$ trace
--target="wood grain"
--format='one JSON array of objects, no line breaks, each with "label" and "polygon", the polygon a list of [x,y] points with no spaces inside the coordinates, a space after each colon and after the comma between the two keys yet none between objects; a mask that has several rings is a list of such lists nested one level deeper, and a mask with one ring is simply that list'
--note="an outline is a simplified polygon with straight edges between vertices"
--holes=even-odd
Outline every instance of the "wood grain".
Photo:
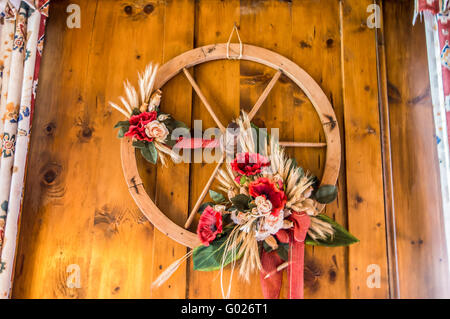
[{"label": "wood grain", "polygon": [[[395,220],[394,189],[392,171],[392,149],[391,145],[390,120],[388,94],[388,88],[386,72],[386,55],[384,35],[385,31],[384,22],[381,18],[380,27],[375,30],[377,38],[378,68],[378,75],[380,122],[383,169],[383,173],[385,208],[387,258],[388,262],[389,291],[390,298],[395,299],[400,299],[400,293],[398,271],[397,238]],[[383,7],[383,1],[376,1],[376,4],[380,6],[381,11]]]},{"label": "wood grain", "polygon": [[[243,46],[243,53],[239,63],[250,61],[259,63],[263,67],[275,68],[277,71],[258,99],[257,104],[261,103],[261,96],[267,96],[276,79],[283,72],[289,80],[289,88],[293,85],[302,89],[309,98],[321,123],[317,129],[325,133],[326,143],[316,143],[302,144],[305,146],[321,146],[326,145],[326,155],[321,184],[335,185],[339,172],[339,168],[341,160],[339,128],[333,109],[325,94],[314,80],[308,74],[292,61],[272,51],[259,47],[246,44]],[[185,230],[176,226],[169,216],[165,218],[164,212],[156,206],[153,200],[144,192],[139,192],[135,185],[137,180],[141,181],[135,159],[136,151],[129,139],[125,138],[122,142],[122,162],[125,178],[130,187],[130,192],[137,204],[155,227],[173,239],[191,248],[196,247],[198,240],[192,240],[194,233],[187,234]],[[200,66],[205,63],[209,63],[213,61],[230,60],[226,55],[229,45],[222,43],[203,46],[189,50],[177,56],[161,66],[156,77],[155,88],[160,89],[162,85],[168,83],[173,76],[183,73],[194,89],[202,103],[208,110],[211,117],[219,128],[209,128],[205,130],[205,134],[211,129],[215,129],[223,134],[220,122],[192,75],[187,71],[186,66]],[[187,229],[191,224],[211,185],[223,159],[213,157],[209,160],[206,151],[197,150],[194,154],[194,162],[201,163],[220,162],[208,179],[193,207],[185,226]],[[273,109],[290,114],[290,110],[283,110],[279,107]],[[279,104],[286,108],[288,104],[282,100]],[[271,130],[279,131],[279,127],[272,126]],[[288,146],[303,146],[300,144],[292,143]],[[287,98],[293,99],[288,93]],[[270,134],[280,134],[271,131]],[[284,125],[284,130],[288,126]],[[197,159],[196,154],[200,155]]]},{"label": "wood grain", "polygon": [[[386,51],[388,95],[391,123],[390,127],[391,133],[395,212],[397,237],[400,292],[400,298],[450,298],[450,287],[448,269],[448,258],[445,246],[445,239],[442,202],[440,190],[439,170],[433,121],[433,112],[430,91],[424,26],[420,23],[413,26],[407,22],[413,11],[413,4],[407,1],[384,1],[385,27],[385,47]],[[397,38],[408,38],[408,41],[399,42]]]},{"label": "wood grain", "polygon": [[[193,73],[197,82],[202,89],[207,99],[213,106],[218,117],[225,126],[233,119],[239,115],[239,61],[221,60],[203,64],[195,68]],[[204,0],[199,0],[196,6],[196,14],[195,47],[213,43],[226,43],[234,23],[239,21],[239,10],[240,4],[238,0],[216,2]],[[219,272],[206,272],[190,271],[189,276],[189,298],[222,298]],[[191,164],[191,202],[191,210],[215,167],[217,163]],[[218,127],[205,110],[199,98],[195,95],[192,114],[194,119],[203,119],[203,129]],[[251,286],[244,283],[244,286],[233,285],[232,297],[241,298],[246,294],[251,298],[257,297],[247,288]],[[228,281],[230,270],[226,269],[223,277]],[[190,229],[195,231],[195,226]],[[211,200],[208,195],[207,200]]]},{"label": "wood grain", "polygon": [[[156,203],[170,219],[179,225],[183,224],[186,219],[189,205],[189,164],[185,163],[174,165],[170,163],[167,168],[159,165],[156,182]],[[160,62],[164,63],[183,52],[193,48],[194,34],[194,3],[188,0],[178,1],[173,0],[165,2],[164,25],[163,60]],[[163,87],[163,98],[161,106],[162,111],[173,115],[176,119],[187,123],[191,123],[192,88],[185,78],[180,75]],[[154,243],[152,251],[153,257],[153,281],[167,267],[175,260],[187,253],[186,247],[175,242],[164,233],[156,230],[154,234]],[[187,265],[184,263],[171,278],[160,287],[152,290],[151,298],[186,298],[186,279]]]},{"label": "wood grain", "polygon": [[[375,30],[367,26],[367,7],[374,1],[366,0],[345,0],[341,2],[342,54],[342,66],[346,157],[348,226],[351,233],[355,235],[361,241],[349,248],[349,285],[351,298],[389,298],[387,259],[385,241],[385,226],[384,203],[383,175],[380,139],[380,124],[378,104],[378,88],[376,56]],[[380,277],[379,285],[370,286],[367,282],[371,270],[370,266],[375,268]]]},{"label": "wood grain", "polygon": [[[335,1],[304,1],[300,2],[293,2],[292,42],[294,47],[292,59],[302,67],[318,82],[333,106],[339,126],[334,128],[340,130],[342,145],[342,162],[339,177],[337,184],[339,191],[338,200],[325,208],[325,213],[343,225],[347,224],[345,161],[342,88],[341,65],[341,49],[339,11],[339,3]],[[305,269],[305,298],[348,298],[348,248],[340,248],[308,247]],[[309,100],[302,91],[294,87],[294,108],[296,116],[294,130],[294,137],[296,141],[311,140],[321,142],[325,141],[324,132],[320,128],[320,123]],[[325,153],[320,149],[296,149],[294,154],[298,161],[314,173],[321,177],[325,163]],[[332,129],[333,121],[328,121],[327,128]]]},{"label": "wood grain", "polygon": [[[120,160],[120,142],[111,126],[123,117],[106,104],[123,93],[122,81],[127,78],[136,85],[136,72],[152,61],[163,63],[186,50],[208,44],[226,42],[236,21],[243,42],[268,48],[291,59],[310,75],[324,91],[336,114],[336,119],[324,122],[317,115],[307,93],[298,88],[284,74],[280,77],[255,116],[256,125],[280,128],[280,140],[323,143],[327,140],[320,124],[325,122],[331,130],[337,122],[342,138],[342,165],[338,180],[339,198],[326,208],[326,214],[349,228],[362,242],[349,248],[307,248],[305,270],[305,298],[389,298],[382,153],[380,113],[375,31],[366,26],[368,0],[242,1],[210,1],[78,0],[82,14],[82,29],[66,28],[66,8],[72,1],[52,1],[34,121],[13,292],[16,298],[221,298],[219,274],[193,271],[191,261],[181,267],[163,287],[151,291],[152,280],[172,261],[186,253],[186,249],[155,229],[142,214],[129,194],[128,187],[146,192],[177,225],[182,225],[214,168],[214,164],[172,165],[173,172],[146,163],[140,155],[136,156],[140,179],[124,181]],[[433,123],[422,25],[411,27],[411,1],[383,1],[387,83],[391,137],[401,297],[449,297],[447,258],[443,241],[442,218],[433,131]],[[275,73],[273,69],[249,61],[213,61],[189,69],[224,125],[239,115],[239,109],[250,110]],[[203,119],[203,129],[216,126],[183,75],[177,75],[164,86],[162,109],[193,126],[194,119]],[[299,163],[319,177],[323,176],[326,148],[289,148]],[[262,298],[259,279],[256,274],[249,285],[235,276],[231,296],[237,298]],[[67,288],[69,264],[79,264],[81,272],[81,288]],[[369,288],[367,267],[372,264],[380,265],[381,288]],[[189,230],[195,230],[196,221]]]},{"label": "wood grain", "polygon": [[[276,51],[289,59],[291,58],[291,46],[288,40],[282,46],[276,47],[285,40],[291,38],[291,13],[291,3],[285,2],[260,2],[258,6],[254,6],[254,1],[241,1],[240,35],[244,42],[259,46]],[[285,76],[281,75],[253,119],[254,123],[261,127],[267,127],[269,134],[275,134],[272,129],[279,129],[279,140],[294,140],[292,133],[293,129],[293,124],[286,115],[293,113],[292,83]],[[250,111],[269,85],[271,80],[276,76],[276,71],[263,65],[245,61],[241,61],[240,68],[241,81],[240,86],[241,93],[240,100],[241,108]],[[254,289],[260,291],[260,285],[259,276],[253,276],[252,281],[259,284]],[[282,297],[285,298],[285,289],[282,287]],[[278,22],[274,28],[273,22],[276,18]],[[257,29],[251,26],[258,26]]]},{"label": "wood grain", "polygon": [[[84,128],[87,133],[91,125],[78,117],[85,104],[82,89],[87,76],[85,67],[74,72],[68,72],[77,65],[85,65],[89,62],[87,50],[76,50],[70,53],[68,49],[56,50],[56,47],[67,48],[76,43],[81,47],[89,48],[90,44],[85,36],[79,33],[62,33],[57,30],[59,25],[65,25],[64,13],[66,7],[56,4],[51,8],[55,17],[47,30],[47,35],[52,41],[40,67],[45,70],[41,74],[41,92],[36,105],[47,105],[46,109],[37,107],[34,115],[33,132],[31,143],[30,158],[39,158],[39,161],[29,161],[27,184],[25,192],[30,195],[24,204],[21,227],[22,240],[26,235],[28,241],[19,240],[14,286],[16,293],[24,297],[37,296],[51,298],[82,298],[88,296],[87,276],[90,260],[90,246],[94,224],[94,209],[83,210],[84,200],[93,187],[89,182],[90,177],[83,171],[88,170],[88,163],[82,163],[72,155],[79,149],[86,151],[89,145],[82,143]],[[82,287],[78,289],[69,289],[66,284],[66,267],[71,264],[78,264],[83,274],[81,278]],[[83,1],[86,17],[84,22],[87,28],[93,29],[94,18],[97,7],[96,2]],[[69,205],[74,208],[70,212],[64,208]],[[74,184],[68,185],[67,180],[73,180]],[[91,185],[90,187],[79,187],[75,185]],[[60,76],[59,82],[51,80]],[[56,92],[64,92],[64,98]],[[59,149],[64,149],[65,153],[58,153]],[[87,248],[79,255],[79,249]],[[117,189],[127,190],[123,185]],[[73,112],[63,111],[71,108]],[[36,140],[42,141],[36,146]]]},{"label": "wood grain", "polygon": [[[148,14],[143,11],[143,6],[139,3],[109,1],[105,3],[98,1],[89,55],[87,83],[82,86],[89,98],[86,108],[90,111],[86,116],[98,120],[94,123],[101,127],[96,145],[103,159],[97,159],[98,165],[111,159],[106,142],[107,138],[116,133],[111,131],[111,119],[102,118],[102,113],[111,110],[107,103],[110,99],[116,101],[118,92],[123,93],[123,89],[119,89],[122,81],[127,78],[135,85],[137,85],[136,70],[143,70],[148,61],[159,61],[163,55],[162,48],[155,46],[140,47],[135,44],[136,39],[144,39],[148,33],[154,35],[156,41],[162,41],[164,14],[164,5],[155,4],[153,11]],[[152,257],[147,247],[151,247],[153,240],[150,225],[138,210],[128,204],[123,206],[125,212],[131,208],[132,212],[119,214],[110,220],[110,224],[98,223],[94,230],[91,258],[92,266],[88,275],[89,295],[104,298],[129,298],[136,294],[150,297],[149,285],[152,281],[151,266],[153,262]],[[112,182],[109,176],[113,170],[105,165],[98,171],[102,173],[97,180],[102,186],[91,184],[99,192],[108,192],[106,185]],[[89,198],[95,206],[104,200],[106,205],[112,202],[121,205],[125,195],[110,197],[94,193]],[[83,163],[90,166],[89,158],[99,158],[96,153],[86,156],[82,151],[75,155]],[[112,139],[113,144],[118,151],[118,139]],[[93,108],[92,103],[99,100],[97,108]],[[110,53],[106,59],[103,55],[105,50]],[[137,265],[130,272],[129,268],[131,264]],[[110,117],[118,118],[115,111]],[[136,241],[144,241],[143,247]],[[90,212],[89,206],[82,211]],[[102,216],[104,210],[96,214]],[[136,285],[126,284],[135,281]],[[132,5],[131,13],[127,8]],[[105,267],[112,270],[104,271]],[[98,76],[103,73],[106,77]],[[83,32],[82,28],[77,32]]]}]

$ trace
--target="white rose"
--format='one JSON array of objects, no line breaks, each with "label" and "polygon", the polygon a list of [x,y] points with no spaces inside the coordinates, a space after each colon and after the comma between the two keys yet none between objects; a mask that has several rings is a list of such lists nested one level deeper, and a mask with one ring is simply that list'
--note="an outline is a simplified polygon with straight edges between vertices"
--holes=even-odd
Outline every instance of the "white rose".
[{"label": "white rose", "polygon": [[265,202],[266,198],[265,200],[265,197],[261,196],[257,196],[255,199],[255,203],[257,206]]},{"label": "white rose", "polygon": [[264,227],[268,230],[276,233],[283,225],[284,218],[283,214],[280,213],[278,216],[270,215],[266,216],[264,222]]},{"label": "white rose", "polygon": [[156,120],[149,123],[145,126],[145,131],[147,136],[153,138],[154,138],[159,142],[163,143],[166,139],[166,138],[169,133],[169,132],[166,126],[162,123]]},{"label": "white rose", "polygon": [[255,237],[257,241],[259,241],[263,240],[269,236],[275,234],[283,227],[284,223],[284,215],[285,214],[281,213],[277,216],[269,215],[260,221],[258,229],[255,234]]},{"label": "white rose", "polygon": [[255,203],[257,206],[258,210],[262,213],[267,213],[271,211],[272,209],[272,203],[268,200],[266,200],[263,196],[259,196],[255,199]]}]

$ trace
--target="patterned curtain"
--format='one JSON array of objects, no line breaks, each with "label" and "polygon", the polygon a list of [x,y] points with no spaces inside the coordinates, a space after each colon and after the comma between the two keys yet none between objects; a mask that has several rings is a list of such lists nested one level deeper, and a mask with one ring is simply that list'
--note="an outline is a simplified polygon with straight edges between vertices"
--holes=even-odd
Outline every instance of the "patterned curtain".
[{"label": "patterned curtain", "polygon": [[413,24],[418,17],[422,18],[425,11],[435,16],[438,31],[439,47],[441,62],[441,68],[440,72],[442,77],[442,82],[444,94],[447,126],[447,135],[450,136],[450,0],[415,0],[415,15],[413,20]]},{"label": "patterned curtain", "polygon": [[434,116],[437,151],[439,162],[440,176],[442,196],[442,202],[444,210],[444,218],[443,220],[446,234],[447,246],[450,247],[450,148],[449,144],[450,138],[450,0],[416,0],[415,5],[415,14],[413,20],[413,24],[418,17],[424,21],[428,55],[428,65],[430,80],[430,90]]},{"label": "patterned curtain", "polygon": [[0,151],[0,298],[9,298],[12,284],[13,273],[19,217],[23,193],[25,171],[31,126],[31,121],[35,100],[40,61],[42,53],[45,24],[48,14],[49,0],[22,1],[18,0],[0,1],[0,141],[2,141]]}]

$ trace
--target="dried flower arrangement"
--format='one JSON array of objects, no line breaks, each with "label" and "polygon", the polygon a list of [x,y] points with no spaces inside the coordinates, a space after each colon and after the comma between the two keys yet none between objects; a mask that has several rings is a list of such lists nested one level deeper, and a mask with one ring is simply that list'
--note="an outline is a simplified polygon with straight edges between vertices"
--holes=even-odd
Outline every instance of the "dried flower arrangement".
[{"label": "dried flower arrangement", "polygon": [[[248,117],[245,113],[235,122],[239,125],[238,148],[243,152],[237,153],[232,163],[225,163],[225,168],[219,170],[217,191],[210,190],[210,196],[213,201],[204,203],[199,209],[200,217],[197,234],[202,244],[172,265],[153,284],[158,287],[173,273],[182,261],[192,255],[194,270],[205,271],[221,270],[221,280],[224,266],[230,265],[233,271],[237,263],[240,262],[239,275],[249,281],[250,274],[255,271],[260,271],[264,295],[268,298],[278,297],[281,284],[281,270],[287,268],[292,277],[290,281],[290,293],[293,298],[303,298],[303,270],[304,244],[323,246],[344,246],[359,241],[346,230],[321,212],[321,207],[335,200],[338,191],[334,185],[319,185],[317,178],[306,172],[296,164],[295,160],[286,156],[284,149],[279,146],[275,138],[266,135],[265,141],[258,141],[257,134],[251,134],[250,129],[258,129],[250,123]],[[229,297],[231,284],[231,280],[227,291],[222,287],[223,297]]]},{"label": "dried flower arrangement", "polygon": [[119,129],[118,137],[122,138],[125,136],[132,139],[134,147],[140,149],[142,156],[151,163],[156,164],[158,157],[164,165],[166,162],[165,155],[169,155],[174,162],[181,162],[181,157],[171,150],[176,141],[171,139],[171,134],[174,129],[181,127],[186,128],[184,122],[176,121],[171,115],[162,113],[159,108],[162,94],[160,89],[153,91],[156,76],[159,66],[150,64],[146,68],[143,74],[138,74],[139,94],[133,86],[127,81],[124,84],[126,94],[126,98],[120,96],[124,109],[111,101],[110,105],[128,118],[126,121],[120,121],[114,126]]},{"label": "dried flower arrangement", "polygon": [[[224,141],[222,146],[225,153],[234,156],[233,161],[224,164],[215,177],[218,183],[217,191],[209,190],[212,202],[203,203],[198,210],[200,216],[197,232],[201,244],[168,267],[152,284],[156,288],[167,280],[186,259],[192,256],[194,270],[205,271],[220,270],[222,277],[224,267],[231,265],[232,273],[239,262],[239,275],[248,281],[252,272],[259,271],[265,298],[278,298],[281,286],[282,272],[287,267],[289,279],[289,297],[294,298],[303,298],[303,279],[304,245],[329,246],[344,246],[359,242],[346,229],[322,213],[323,206],[335,200],[338,189],[333,185],[321,185],[317,178],[306,172],[293,159],[288,157],[276,139],[266,134],[251,123],[247,114],[243,113],[233,124],[238,130],[234,137],[238,151]],[[178,141],[177,148],[208,147],[211,141],[190,139],[171,140],[171,134],[174,129],[185,125],[159,110],[162,91],[153,89],[158,67],[149,65],[143,74],[139,74],[139,95],[129,82],[125,82],[126,99],[121,97],[123,108],[114,103],[110,105],[127,117],[127,121],[119,121],[115,127],[119,129],[119,137],[130,137],[134,147],[139,149],[146,160],[155,164],[158,158],[165,165],[167,155],[176,163],[182,159],[172,149]],[[231,278],[226,292],[222,283],[222,296],[230,297]]]}]

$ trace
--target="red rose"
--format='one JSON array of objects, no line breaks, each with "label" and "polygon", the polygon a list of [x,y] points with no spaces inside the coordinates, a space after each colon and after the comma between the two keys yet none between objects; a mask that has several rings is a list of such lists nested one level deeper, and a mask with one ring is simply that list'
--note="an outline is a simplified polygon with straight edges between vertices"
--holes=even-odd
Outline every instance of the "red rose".
[{"label": "red rose", "polygon": [[283,190],[279,189],[276,184],[272,182],[267,178],[263,178],[261,177],[254,181],[249,184],[249,194],[255,198],[259,196],[263,196],[272,203],[272,210],[271,214],[277,216],[278,216],[279,212],[283,209],[287,201],[287,198]]},{"label": "red rose", "polygon": [[129,120],[130,125],[129,129],[125,135],[132,138],[136,138],[138,140],[152,142],[153,138],[146,135],[145,129],[145,125],[157,119],[157,111],[152,111],[150,112],[144,112],[137,115],[132,116]]},{"label": "red rose", "polygon": [[250,153],[239,153],[231,164],[232,169],[237,172],[243,175],[250,176],[255,175],[261,172],[261,168],[264,167],[270,166],[270,161],[265,157],[257,153]]},{"label": "red rose", "polygon": [[216,236],[222,232],[222,214],[219,212],[214,210],[211,206],[207,206],[201,215],[197,230],[198,237],[204,246],[209,246],[210,242],[212,242],[216,237]]}]

